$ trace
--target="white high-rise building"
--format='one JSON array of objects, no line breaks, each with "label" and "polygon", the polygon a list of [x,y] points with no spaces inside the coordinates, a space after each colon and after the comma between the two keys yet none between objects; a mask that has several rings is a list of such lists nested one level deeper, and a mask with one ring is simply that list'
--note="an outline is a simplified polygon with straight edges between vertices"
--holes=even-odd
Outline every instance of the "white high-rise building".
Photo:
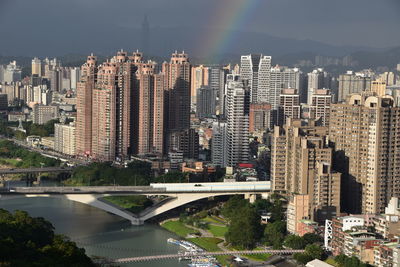
[{"label": "white high-rise building", "polygon": [[317,89],[329,88],[329,85],[325,84],[326,83],[325,81],[328,75],[322,68],[318,68],[309,73],[308,74],[308,84],[307,103],[311,105],[312,100],[312,96]]},{"label": "white high-rise building", "polygon": [[54,146],[55,151],[57,151],[67,155],[75,155],[76,147],[76,140],[75,136],[76,130],[75,124],[76,123],[72,122],[69,124],[55,124],[55,142]]},{"label": "white high-rise building", "polygon": [[242,80],[247,80],[250,88],[251,102],[254,103],[259,103],[268,102],[269,97],[269,93],[271,70],[271,56],[255,55],[246,55],[241,57],[240,75]]},{"label": "white high-rise building", "polygon": [[22,77],[22,72],[20,67],[18,66],[17,65],[16,61],[12,61],[9,65],[7,65],[5,69],[3,74],[4,82],[10,84],[17,81],[20,81]]},{"label": "white high-rise building", "polygon": [[249,159],[249,117],[250,95],[250,90],[246,80],[242,81],[238,75],[228,75],[227,94],[227,143],[226,147],[227,161],[227,166],[233,167],[242,162],[247,162]]},{"label": "white high-rise building", "polygon": [[71,83],[70,88],[71,86],[71,90],[76,91],[77,87],[77,84],[80,80],[81,73],[80,72],[80,68],[79,68],[76,67],[71,69],[71,77],[70,79]]},{"label": "white high-rise building", "polygon": [[226,137],[227,123],[223,122],[214,122],[212,128],[213,132],[213,136],[211,140],[211,155],[212,163],[218,166],[222,167],[226,167],[227,161],[226,144],[227,146]]},{"label": "white high-rise building", "polygon": [[271,104],[271,109],[275,110],[278,109],[280,99],[280,95],[282,91],[282,89],[286,89],[290,88],[300,90],[300,85],[301,79],[300,81],[301,71],[297,68],[292,68],[276,66],[271,69],[270,84],[269,95],[267,103]]}]

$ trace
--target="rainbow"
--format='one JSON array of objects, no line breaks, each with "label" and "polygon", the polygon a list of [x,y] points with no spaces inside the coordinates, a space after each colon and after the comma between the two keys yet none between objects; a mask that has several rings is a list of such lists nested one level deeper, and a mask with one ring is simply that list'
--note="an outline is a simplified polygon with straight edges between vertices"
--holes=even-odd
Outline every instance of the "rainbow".
[{"label": "rainbow", "polygon": [[235,38],[233,31],[247,24],[253,13],[259,5],[262,0],[232,0],[226,1],[216,0],[216,5],[211,14],[210,19],[207,24],[211,27],[206,30],[204,34],[201,34],[202,38],[199,42],[200,47],[197,50],[199,55],[206,58],[211,59],[226,52],[226,51],[232,44]]}]

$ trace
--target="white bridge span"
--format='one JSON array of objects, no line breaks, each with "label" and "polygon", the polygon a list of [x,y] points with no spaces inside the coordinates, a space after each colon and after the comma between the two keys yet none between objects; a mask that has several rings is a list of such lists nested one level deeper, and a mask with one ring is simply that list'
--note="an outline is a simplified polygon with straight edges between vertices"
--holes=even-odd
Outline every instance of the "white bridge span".
[{"label": "white bridge span", "polygon": [[[271,188],[270,181],[263,181],[261,182],[238,182],[216,183],[188,183],[152,184],[149,186],[99,186],[77,187],[18,187],[7,189],[6,188],[0,189],[0,201],[11,199],[26,197],[47,197],[64,198],[73,201],[89,205],[119,216],[131,221],[135,225],[141,225],[147,220],[168,211],[191,202],[202,199],[216,196],[241,194],[251,199],[258,195],[262,195],[267,198]],[[102,199],[108,196],[127,196],[130,195],[167,196],[167,199],[158,203],[138,214],[134,214]]]}]

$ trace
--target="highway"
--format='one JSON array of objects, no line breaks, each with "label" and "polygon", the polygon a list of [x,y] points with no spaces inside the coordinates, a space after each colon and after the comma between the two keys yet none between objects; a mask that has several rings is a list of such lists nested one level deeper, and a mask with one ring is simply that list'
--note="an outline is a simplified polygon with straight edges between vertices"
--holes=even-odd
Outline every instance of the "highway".
[{"label": "highway", "polygon": [[178,184],[174,183],[168,184],[150,184],[150,186],[96,186],[74,187],[22,187],[0,188],[0,194],[13,194],[36,195],[67,194],[111,194],[115,195],[122,194],[156,194],[165,193],[169,194],[190,193],[194,194],[215,193],[265,193],[270,192],[270,184],[269,180],[264,182],[248,182],[214,183],[184,183]]}]

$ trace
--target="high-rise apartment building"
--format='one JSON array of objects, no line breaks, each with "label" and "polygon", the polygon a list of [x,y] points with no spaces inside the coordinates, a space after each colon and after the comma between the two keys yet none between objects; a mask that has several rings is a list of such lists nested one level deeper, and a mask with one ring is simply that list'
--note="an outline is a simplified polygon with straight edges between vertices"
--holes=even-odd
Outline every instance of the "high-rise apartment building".
[{"label": "high-rise apartment building", "polygon": [[155,73],[156,63],[151,61],[145,63],[141,63],[136,75],[137,82],[134,88],[133,105],[134,124],[133,127],[133,154],[143,155],[149,153],[163,154],[164,150],[164,104],[165,82],[165,75],[162,73]]},{"label": "high-rise apartment building", "polygon": [[249,161],[249,125],[250,93],[250,89],[247,84],[247,80],[241,80],[239,75],[228,75],[227,94],[227,143],[226,147],[227,159],[227,166],[234,167],[239,163]]},{"label": "high-rise apartment building", "polygon": [[320,125],[328,127],[329,126],[330,108],[330,107],[332,103],[332,95],[330,94],[330,90],[326,89],[318,89],[313,94],[311,99],[311,103],[309,107],[310,113],[310,119],[312,119],[320,122]]},{"label": "high-rise apartment building", "polygon": [[167,128],[171,131],[188,129],[190,126],[190,107],[191,65],[187,54],[183,53],[176,53],[178,52],[172,54],[170,62],[163,64],[163,72],[166,76],[167,94],[167,99],[168,121]]},{"label": "high-rise apartment building", "polygon": [[347,71],[347,73],[339,76],[338,102],[346,101],[347,95],[355,93],[360,93],[364,91],[369,91],[371,88],[371,78],[368,74],[364,73],[355,73],[352,71]]},{"label": "high-rise apartment building", "polygon": [[76,130],[76,151],[77,155],[84,156],[88,156],[92,154],[92,125],[93,115],[92,111],[93,107],[93,92],[97,79],[97,57],[93,55],[88,56],[87,61],[81,68],[81,78],[77,85],[77,102],[76,107],[77,111]]},{"label": "high-rise apartment building", "polygon": [[396,106],[392,97],[388,96],[381,97],[371,92],[360,94],[352,94],[345,103],[331,105],[330,129],[329,136],[335,147],[335,166],[337,170],[343,173],[344,200],[346,211],[354,213],[383,213],[385,207],[392,196],[400,196],[400,173],[396,166],[400,166],[400,149],[398,145],[400,141],[400,108]]},{"label": "high-rise apartment building", "polygon": [[286,124],[287,118],[298,119],[300,118],[301,114],[300,98],[296,89],[283,89],[281,94],[280,96],[280,100],[278,114],[278,125],[282,125]]},{"label": "high-rise apartment building", "polygon": [[226,122],[222,122],[218,121],[219,122],[214,122],[213,125],[212,129],[213,131],[213,135],[211,141],[211,159],[212,163],[218,166],[222,167],[226,167],[227,163],[227,159],[226,146],[227,145],[226,138],[226,132],[227,126]]},{"label": "high-rise apartment building", "polygon": [[386,95],[386,91],[387,87],[386,81],[380,80],[381,79],[374,81],[371,82],[371,92],[373,92],[377,95],[379,96],[383,96]]},{"label": "high-rise apartment building", "polygon": [[208,86],[203,86],[197,90],[197,103],[196,116],[201,119],[206,118],[210,118],[216,115],[216,106],[217,92],[210,87]]},{"label": "high-rise apartment building", "polygon": [[241,57],[240,73],[242,81],[247,80],[250,88],[251,102],[256,103],[260,102],[263,103],[268,102],[270,94],[271,65],[271,56],[255,55],[246,55]]},{"label": "high-rise apartment building", "polygon": [[290,88],[300,90],[301,84],[301,71],[297,68],[291,68],[279,66],[274,66],[276,67],[271,68],[271,72],[269,94],[268,98],[266,102],[271,104],[272,109],[277,110],[280,103],[280,95],[283,89]]},{"label": "high-rise apartment building", "polygon": [[191,110],[196,112],[197,96],[198,90],[202,87],[210,85],[209,84],[209,79],[210,73],[209,68],[202,65],[198,66],[193,66],[191,69]]},{"label": "high-rise apartment building", "polygon": [[322,68],[318,68],[309,73],[308,74],[308,84],[307,103],[310,104],[311,102],[311,98],[314,93],[316,89],[330,88],[331,84],[331,77],[329,73],[325,72]]},{"label": "high-rise apartment building", "polygon": [[249,132],[252,133],[258,131],[264,132],[271,128],[272,127],[271,122],[271,105],[268,103],[261,103],[257,104],[250,104],[249,125]]},{"label": "high-rise apartment building", "polygon": [[341,174],[331,170],[333,149],[329,147],[327,137],[329,128],[325,127],[315,126],[315,121],[309,121],[308,125],[304,125],[301,120],[296,120],[288,119],[284,127],[275,126],[272,139],[271,162],[272,187],[274,191],[289,194],[308,195],[311,219],[321,222],[338,214],[340,210],[340,190]]},{"label": "high-rise apartment building", "polygon": [[3,82],[10,84],[14,82],[20,81],[22,77],[22,72],[21,68],[17,65],[16,61],[13,61],[8,64],[4,70],[3,75]]},{"label": "high-rise apartment building", "polygon": [[35,57],[32,61],[31,67],[32,67],[31,75],[32,73],[32,75],[36,75],[40,77],[42,76],[42,67],[41,60],[39,58]]},{"label": "high-rise apartment building", "polygon": [[209,85],[211,89],[215,92],[216,99],[214,100],[216,107],[216,113],[221,116],[223,116],[225,111],[225,107],[226,99],[225,89],[226,75],[228,74],[229,70],[225,68],[221,68],[220,66],[212,66],[210,67],[209,68]]}]

